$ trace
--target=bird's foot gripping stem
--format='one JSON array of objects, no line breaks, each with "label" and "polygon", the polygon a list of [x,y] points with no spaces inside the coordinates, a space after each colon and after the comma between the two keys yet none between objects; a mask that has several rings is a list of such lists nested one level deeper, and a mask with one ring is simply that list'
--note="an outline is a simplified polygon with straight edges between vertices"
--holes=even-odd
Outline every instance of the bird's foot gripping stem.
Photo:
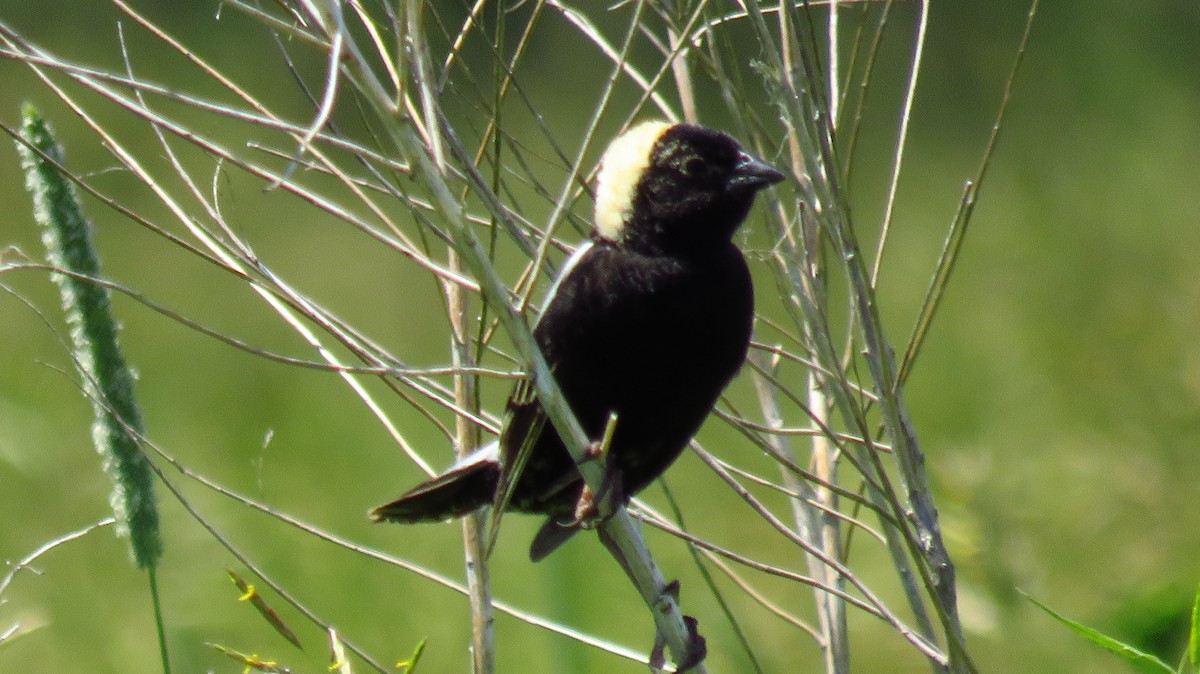
[{"label": "bird's foot gripping stem", "polygon": [[604,471],[599,490],[594,490],[585,483],[582,489],[574,511],[574,519],[569,525],[589,530],[609,517],[624,500],[620,470],[609,458],[611,445],[618,417],[615,412],[610,414],[602,439],[591,443],[586,451],[585,461],[598,461],[603,465]]},{"label": "bird's foot gripping stem", "polygon": [[[705,638],[698,632],[698,620],[691,616],[684,615],[683,620],[687,629],[687,642],[685,652],[678,659],[675,671],[679,673],[685,672],[699,664],[704,660],[707,654],[707,646]],[[650,667],[653,672],[661,672],[665,670],[666,663],[665,650],[668,642],[662,633],[658,631],[650,657]],[[673,601],[678,605],[680,584],[678,580],[673,580],[665,585],[659,593],[660,601]]]}]

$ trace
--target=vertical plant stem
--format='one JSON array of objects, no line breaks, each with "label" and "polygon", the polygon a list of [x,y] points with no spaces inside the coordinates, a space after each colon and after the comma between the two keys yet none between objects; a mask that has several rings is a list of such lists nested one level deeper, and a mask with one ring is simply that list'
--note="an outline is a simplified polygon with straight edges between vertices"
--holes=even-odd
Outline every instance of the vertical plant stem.
[{"label": "vertical plant stem", "polygon": [[157,566],[152,566],[146,569],[154,615],[158,645],[164,674],[170,674],[171,670],[168,654],[163,613],[157,581]]},{"label": "vertical plant stem", "polygon": [[[840,674],[850,672],[849,647],[845,601],[833,593],[818,593],[818,600],[827,623],[824,627],[829,639],[826,659],[828,671]],[[838,511],[838,497],[832,490],[819,484],[812,489],[814,500],[822,505],[822,509],[808,508],[817,527],[814,543],[830,558],[841,561],[841,519],[831,514]],[[837,484],[837,447],[823,433],[817,432],[812,436],[812,470],[826,484]],[[813,420],[816,430],[829,427],[831,407],[829,400],[821,388],[819,377],[810,371],[808,379],[808,403],[810,412],[817,417]],[[825,585],[842,590],[846,589],[843,576],[827,565],[820,565],[821,577]],[[784,470],[785,485],[803,482],[792,471]]]},{"label": "vertical plant stem", "polygon": [[[487,561],[487,546],[486,517],[478,512],[462,519],[466,577],[472,613],[472,660],[474,674],[494,674],[494,614]],[[447,283],[448,307],[452,329],[453,366],[457,369],[471,367],[474,363],[468,338],[467,297],[462,285]],[[455,375],[455,400],[460,409],[478,412],[478,397],[476,393],[476,377],[461,371]],[[456,415],[456,439],[460,456],[467,454],[480,444],[478,427],[463,415]],[[457,271],[460,267],[458,255],[451,251],[449,258],[451,268]]]},{"label": "vertical plant stem", "polygon": [[827,26],[828,40],[828,75],[827,79],[829,112],[830,120],[838,120],[840,115],[839,103],[841,99],[839,89],[840,82],[839,43],[839,0],[830,0]]},{"label": "vertical plant stem", "polygon": [[[947,640],[951,671],[975,671],[967,651],[957,611],[954,568],[943,542],[919,444],[909,418],[902,392],[897,389],[897,369],[892,347],[879,316],[873,275],[863,258],[840,176],[831,119],[808,87],[795,88],[791,71],[784,71],[779,51],[772,49],[759,1],[747,0],[749,24],[761,37],[764,59],[778,75],[776,81],[794,94],[780,100],[779,110],[786,115],[785,124],[794,129],[811,179],[802,185],[802,193],[821,232],[839,262],[849,288],[852,315],[864,347],[863,356],[878,394],[883,426],[892,443],[900,485],[893,487],[876,448],[863,448],[859,464],[869,469],[867,477],[883,487],[882,493],[871,492],[870,497],[894,515],[901,526],[884,528],[899,576],[923,635],[932,637],[923,618],[925,600],[912,582],[909,569],[917,574],[934,607]],[[825,381],[826,389],[846,423],[865,437],[871,436],[870,427],[829,341],[826,315],[805,292],[806,269],[797,274],[786,260],[783,267],[802,282],[793,284],[817,340],[815,352],[826,369],[839,376]],[[908,91],[914,91],[923,42],[917,42]],[[801,49],[801,61],[809,81],[819,81],[820,75]],[[929,3],[922,2],[922,36]],[[900,149],[906,133],[902,128]],[[911,566],[905,556],[918,562]]]},{"label": "vertical plant stem", "polygon": [[[837,506],[836,495],[827,488],[813,485],[785,466],[780,466],[783,486],[801,497],[792,499],[793,518],[798,534],[814,548],[819,549],[830,559],[840,559],[840,520],[830,514]],[[832,593],[817,589],[814,596],[826,670],[829,674],[845,674],[849,672],[849,644],[844,600]],[[753,380],[766,424],[773,429],[783,428],[783,418],[774,389],[769,381],[756,368],[753,372]],[[813,453],[812,470],[831,485],[835,479],[834,448],[823,434],[817,433],[812,439]],[[844,577],[816,555],[806,552],[805,557],[809,575],[826,586],[845,591]],[[821,392],[815,376],[810,376],[809,398],[810,414],[821,416],[821,421],[814,419],[814,425],[820,426],[828,420],[829,405]],[[788,437],[776,433],[767,435],[766,440],[779,455],[787,458],[790,463],[800,465]],[[809,505],[809,501],[820,503],[831,510],[827,512]],[[759,362],[761,367],[770,372],[769,362]]]},{"label": "vertical plant stem", "polygon": [[[494,610],[487,556],[488,548],[487,517],[478,512],[462,518],[465,572],[472,619],[472,671],[476,674],[495,674]],[[475,365],[469,329],[469,296],[461,284],[444,283],[452,335],[452,364],[458,371],[454,377],[455,402],[458,408],[477,416],[479,411],[478,378],[461,370]],[[429,55],[425,48],[420,3],[408,2],[408,38],[414,42],[412,55],[417,66],[414,71],[421,96],[429,138],[429,150],[437,167],[444,170],[445,165],[437,97],[432,89],[435,85]],[[459,457],[465,456],[480,444],[478,427],[463,415],[459,413],[456,418],[456,440]],[[462,261],[454,246],[449,246],[447,253],[449,267],[457,273],[462,271]]]},{"label": "vertical plant stem", "polygon": [[892,172],[884,214],[870,278],[871,288],[876,286],[891,225],[908,134],[908,128],[922,61],[930,8],[929,0],[920,0],[919,20],[910,67],[910,74],[904,101],[904,106],[899,123],[899,128],[892,168]]}]

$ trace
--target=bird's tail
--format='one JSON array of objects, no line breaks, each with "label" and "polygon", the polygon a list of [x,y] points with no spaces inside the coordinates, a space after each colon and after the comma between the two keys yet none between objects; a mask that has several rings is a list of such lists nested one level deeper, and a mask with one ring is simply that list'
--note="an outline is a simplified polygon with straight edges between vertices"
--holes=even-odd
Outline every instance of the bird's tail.
[{"label": "bird's tail", "polygon": [[446,472],[413,488],[394,501],[376,508],[369,512],[370,519],[377,522],[385,521],[407,523],[442,521],[464,516],[492,502],[500,472],[498,462],[490,457],[479,457],[473,461],[457,464]]}]

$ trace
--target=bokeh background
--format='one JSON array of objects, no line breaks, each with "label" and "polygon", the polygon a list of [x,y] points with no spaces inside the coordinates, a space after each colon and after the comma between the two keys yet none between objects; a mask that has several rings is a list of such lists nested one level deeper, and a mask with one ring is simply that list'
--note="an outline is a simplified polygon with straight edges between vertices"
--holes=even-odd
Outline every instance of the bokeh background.
[{"label": "bokeh background", "polygon": [[[1200,228],[1196,227],[1200,168],[1200,6],[1191,0],[1148,4],[1104,0],[1090,3],[1043,2],[996,154],[945,305],[908,386],[910,407],[927,455],[945,531],[958,565],[964,618],[980,669],[996,672],[1125,672],[1127,665],[1067,632],[1018,595],[1020,588],[1060,611],[1175,661],[1200,572],[1200,346]],[[457,526],[376,527],[362,515],[419,477],[365,408],[333,374],[279,365],[232,349],[118,297],[126,353],[137,368],[150,436],[198,472],[330,531],[461,578]],[[880,301],[894,341],[906,337],[963,186],[978,164],[1023,25],[1025,4],[962,1],[935,3]],[[16,295],[0,293],[0,558],[13,562],[48,540],[105,516],[109,487],[89,440],[89,405],[74,385],[70,361],[56,334]],[[242,550],[355,641],[392,663],[427,636],[426,671],[466,671],[467,602],[456,594],[330,545],[185,482],[186,496]],[[446,362],[445,318],[433,287],[377,244],[293,199],[264,193],[237,176],[219,179],[232,220],[274,267],[368,334],[422,365]],[[0,671],[152,672],[158,663],[144,578],[130,566],[125,544],[101,531],[47,555],[11,585],[0,608],[0,631],[17,622],[28,632],[0,649]],[[309,647],[296,654],[237,599],[224,568],[241,568],[171,498],[162,497],[166,548],[161,580],[177,671],[242,671],[203,644],[212,641],[320,672],[322,636],[276,600]],[[301,345],[242,285],[92,201],[88,202],[107,275],[194,319],[265,348],[301,354]],[[525,545],[537,523],[510,517],[493,564],[497,597],[631,646],[648,648],[651,626],[637,596],[594,540],[579,540],[538,566],[525,561]],[[138,3],[146,13],[277,101],[294,98],[296,120],[311,116],[259,26],[213,2]],[[18,63],[0,59],[0,120],[15,127],[21,101],[34,100],[55,124],[72,165],[152,219],[167,215],[142,187],[117,171],[95,137]],[[62,55],[120,70],[115,9],[105,2],[0,2],[0,19]],[[497,628],[499,671],[642,671],[640,667],[501,617]],[[600,59],[564,50],[551,35],[537,43],[547,74],[523,82],[552,126],[567,136],[592,104],[564,90],[563,72],[584,73]],[[42,255],[14,150],[0,150],[0,245]],[[906,644],[878,622],[858,614],[851,619],[856,671],[928,672]],[[746,618],[768,672],[816,671],[817,649],[806,635],[760,616]],[[668,476],[676,492],[693,501],[691,515],[733,529],[746,512],[704,498],[714,479],[687,457]],[[695,581],[685,580],[684,604],[706,627],[714,671],[745,671],[733,637]],[[41,309],[61,334],[57,296],[44,272],[9,271],[0,281]],[[140,75],[203,93],[212,83],[178,79],[183,61],[137,58],[147,35],[130,29],[131,53]],[[897,78],[884,79],[868,116],[867,139],[895,129]],[[668,570],[691,565],[683,545],[653,533],[650,542]],[[881,197],[855,194],[860,230],[878,223]],[[909,48],[901,29],[885,45],[885,58],[902,67]],[[116,114],[105,120],[124,134],[147,133],[137,120]],[[864,153],[862,172],[881,174],[885,166],[879,150]],[[916,9],[900,3],[892,21],[912,25]],[[718,444],[734,437],[708,427],[700,439]],[[399,403],[389,410],[401,425],[416,418]],[[806,595],[791,588],[785,600],[807,609]]]}]

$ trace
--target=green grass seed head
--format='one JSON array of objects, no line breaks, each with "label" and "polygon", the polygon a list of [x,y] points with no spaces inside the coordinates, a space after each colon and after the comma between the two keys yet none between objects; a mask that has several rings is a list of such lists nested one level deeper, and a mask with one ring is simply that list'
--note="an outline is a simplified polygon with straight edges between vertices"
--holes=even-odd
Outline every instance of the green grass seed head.
[{"label": "green grass seed head", "polygon": [[41,229],[49,264],[70,273],[52,275],[61,292],[64,311],[85,392],[93,404],[95,419],[92,436],[104,467],[114,484],[111,501],[120,533],[130,538],[134,560],[141,569],[153,568],[162,552],[153,482],[153,471],[138,441],[145,428],[132,386],[134,377],[125,360],[118,341],[118,326],[112,315],[108,289],[92,281],[100,276],[100,265],[89,225],[73,185],[60,170],[64,155],[44,120],[32,105],[26,104],[22,111],[22,143],[16,143],[34,205],[34,217]]}]

